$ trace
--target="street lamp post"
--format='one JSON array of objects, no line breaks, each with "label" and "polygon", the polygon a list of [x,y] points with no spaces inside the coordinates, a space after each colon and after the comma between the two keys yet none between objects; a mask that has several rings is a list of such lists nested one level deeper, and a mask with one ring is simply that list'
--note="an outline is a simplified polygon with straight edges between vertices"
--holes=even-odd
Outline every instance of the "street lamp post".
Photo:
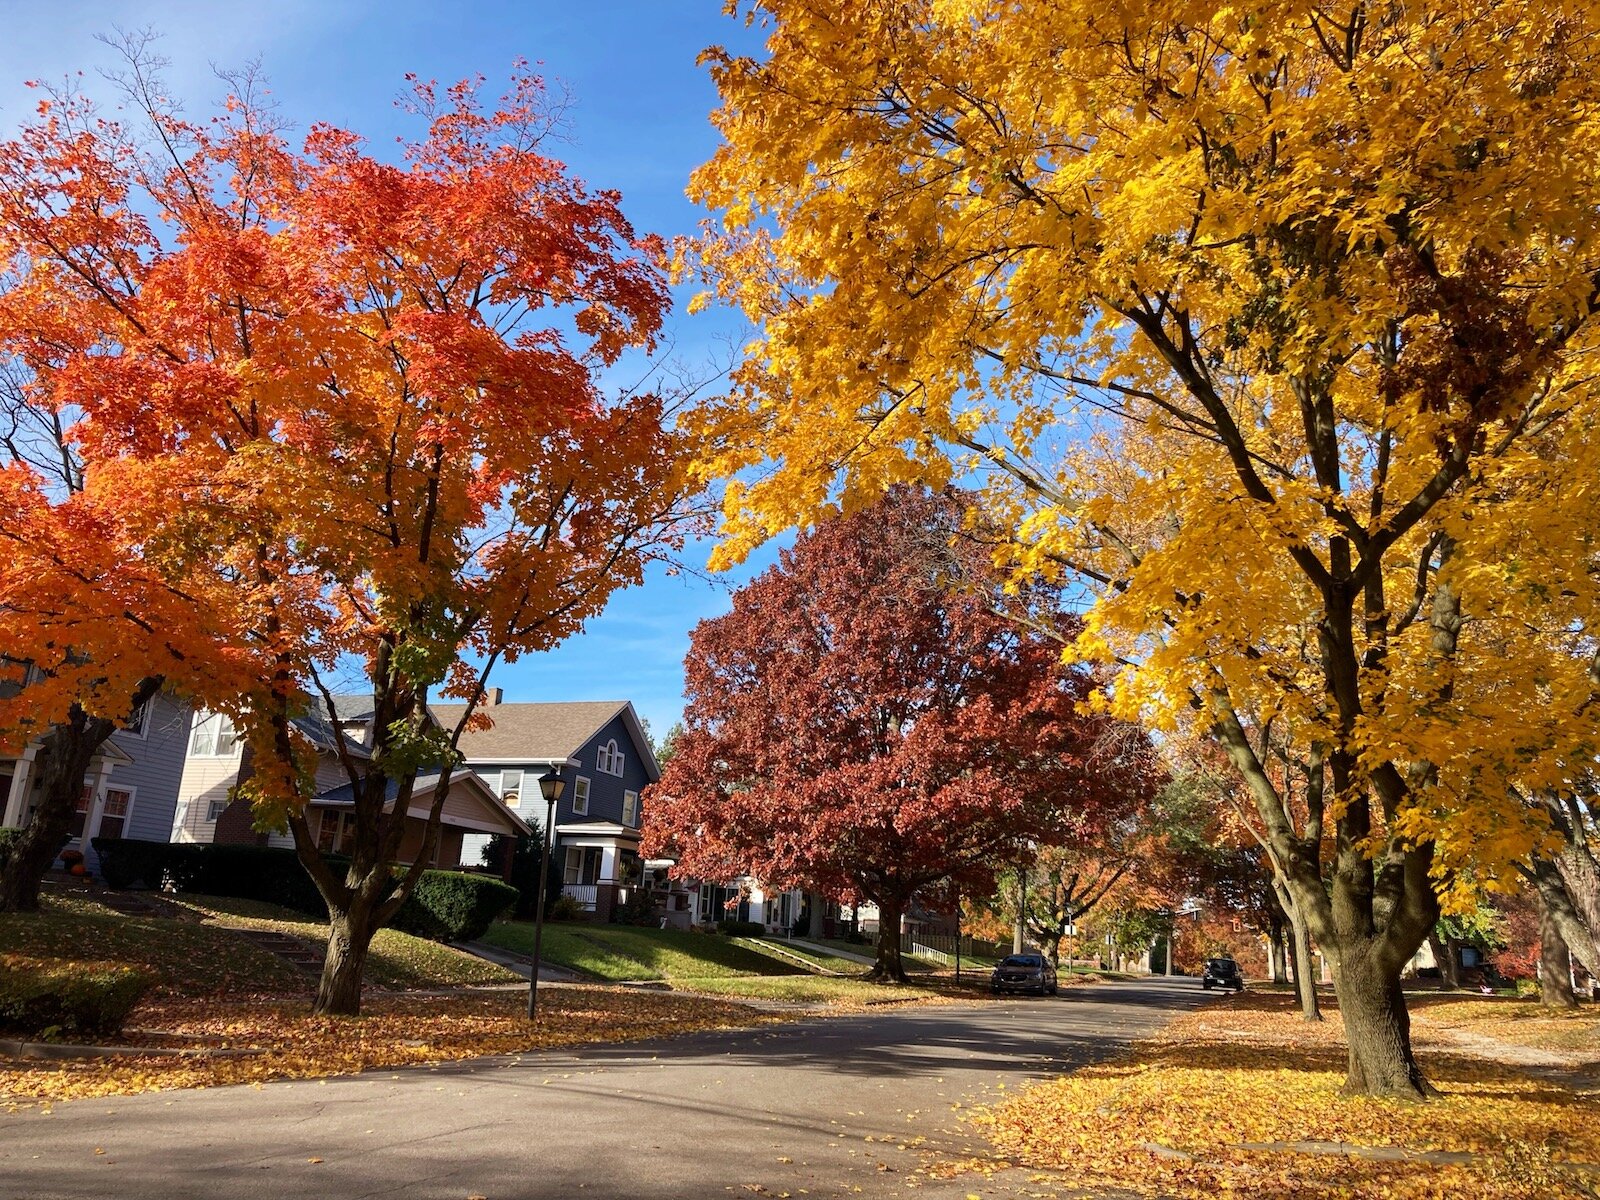
[{"label": "street lamp post", "polygon": [[541,963],[542,935],[546,902],[549,865],[552,856],[553,814],[555,806],[563,791],[564,781],[560,773],[552,767],[538,781],[540,791],[547,804],[547,816],[544,833],[535,920],[535,940],[532,958],[528,999],[528,1017],[531,1022],[536,1015],[538,977]]}]

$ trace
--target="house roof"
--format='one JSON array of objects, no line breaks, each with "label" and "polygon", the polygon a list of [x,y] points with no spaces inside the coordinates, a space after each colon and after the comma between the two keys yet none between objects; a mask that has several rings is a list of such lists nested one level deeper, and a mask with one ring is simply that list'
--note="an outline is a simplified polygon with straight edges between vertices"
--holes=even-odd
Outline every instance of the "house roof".
[{"label": "house roof", "polygon": [[[337,694],[332,696],[335,720],[348,721],[370,719],[374,711],[374,697],[369,693]],[[317,712],[324,713],[327,706],[325,701],[318,701],[313,705]]]},{"label": "house roof", "polygon": [[[480,802],[518,832],[526,835],[531,832],[530,827],[502,801],[481,777],[470,771],[454,771],[451,777],[450,786],[452,790],[459,786],[474,792]],[[324,806],[350,805],[354,803],[354,791],[350,782],[325,790],[317,795],[311,803]],[[434,791],[443,776],[441,772],[418,773],[413,786],[413,801]],[[393,802],[398,796],[399,785],[397,779],[386,779],[386,802]],[[447,813],[442,815],[443,824],[462,824]],[[410,814],[419,815],[414,807]]]},{"label": "house roof", "polygon": [[[464,732],[459,746],[468,762],[505,762],[562,763],[572,758],[606,725],[621,714],[631,734],[651,781],[659,778],[659,769],[630,701],[577,701],[540,703],[503,703],[479,707],[478,711],[494,721],[491,729]],[[446,729],[455,726],[465,708],[459,704],[437,704],[429,707],[435,718]]]}]

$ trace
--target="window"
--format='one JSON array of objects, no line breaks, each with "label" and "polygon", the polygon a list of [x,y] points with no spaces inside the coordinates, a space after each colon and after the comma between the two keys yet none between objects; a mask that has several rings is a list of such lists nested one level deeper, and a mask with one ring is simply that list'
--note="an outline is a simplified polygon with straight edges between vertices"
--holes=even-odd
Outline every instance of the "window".
[{"label": "window", "polygon": [[131,807],[133,794],[131,789],[109,789],[105,792],[98,829],[98,836],[109,838],[120,838],[125,836],[126,823]]},{"label": "window", "polygon": [[195,725],[190,746],[190,754],[202,757],[232,757],[238,744],[238,737],[232,720],[226,714],[207,714]]},{"label": "window", "polygon": [[637,791],[624,791],[623,816],[623,824],[631,826],[637,824],[638,820],[639,797]]},{"label": "window", "polygon": [[355,831],[355,818],[353,812],[324,809],[320,811],[317,841],[319,850],[325,853],[346,854],[350,853]]},{"label": "window", "polygon": [[216,822],[229,805],[230,800],[226,795],[211,799],[208,804],[206,821],[211,822]]},{"label": "window", "polygon": [[326,810],[322,810],[319,814],[319,823],[317,843],[320,851],[325,854],[332,852],[338,824],[337,815]]},{"label": "window", "polygon": [[597,768],[600,772],[617,776],[622,776],[625,757],[618,747],[614,738],[598,748],[597,756]]},{"label": "window", "polygon": [[146,737],[153,701],[147,700],[136,707],[130,714],[124,726],[125,731],[141,739]]},{"label": "window", "polygon": [[565,885],[577,885],[581,878],[583,855],[582,849],[578,847],[567,847],[564,864],[563,878]]},{"label": "window", "polygon": [[575,815],[587,815],[589,811],[590,787],[590,780],[586,777],[578,776],[575,781],[572,804],[572,810]]},{"label": "window", "polygon": [[520,800],[520,794],[523,784],[523,771],[519,769],[506,769],[501,772],[500,780],[501,798],[508,807],[518,807]]}]

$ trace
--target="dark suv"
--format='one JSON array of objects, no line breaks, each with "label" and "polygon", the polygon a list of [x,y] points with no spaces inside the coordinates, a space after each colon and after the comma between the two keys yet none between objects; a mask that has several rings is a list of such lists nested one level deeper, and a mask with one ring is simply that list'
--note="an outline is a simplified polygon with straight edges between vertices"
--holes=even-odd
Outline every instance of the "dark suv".
[{"label": "dark suv", "polygon": [[1241,972],[1235,960],[1225,957],[1207,959],[1205,964],[1202,980],[1202,987],[1206,990],[1216,987],[1231,987],[1241,992],[1246,984]]},{"label": "dark suv", "polygon": [[996,966],[991,977],[990,987],[993,992],[1012,991],[1033,991],[1041,995],[1056,995],[1058,986],[1056,970],[1043,955],[1036,954],[1009,955]]}]

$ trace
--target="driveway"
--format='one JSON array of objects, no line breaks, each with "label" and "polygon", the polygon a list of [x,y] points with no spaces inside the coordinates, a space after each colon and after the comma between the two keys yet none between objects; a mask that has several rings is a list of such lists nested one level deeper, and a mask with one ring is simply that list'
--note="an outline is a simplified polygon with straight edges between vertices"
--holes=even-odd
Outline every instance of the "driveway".
[{"label": "driveway", "polygon": [[116,1197],[120,1200],[397,1197],[406,1200],[508,1200],[766,1195],[988,1197],[1011,1191],[979,1176],[940,1182],[912,1174],[934,1150],[957,1158],[982,1150],[982,1140],[960,1125],[959,1110],[1034,1078],[1101,1058],[1203,998],[1196,982],[1109,983],[1065,990],[1055,999],[1017,999],[970,1006],[926,1006],[770,1027],[329,1079],[80,1101],[0,1116],[0,1196],[30,1200]]}]

